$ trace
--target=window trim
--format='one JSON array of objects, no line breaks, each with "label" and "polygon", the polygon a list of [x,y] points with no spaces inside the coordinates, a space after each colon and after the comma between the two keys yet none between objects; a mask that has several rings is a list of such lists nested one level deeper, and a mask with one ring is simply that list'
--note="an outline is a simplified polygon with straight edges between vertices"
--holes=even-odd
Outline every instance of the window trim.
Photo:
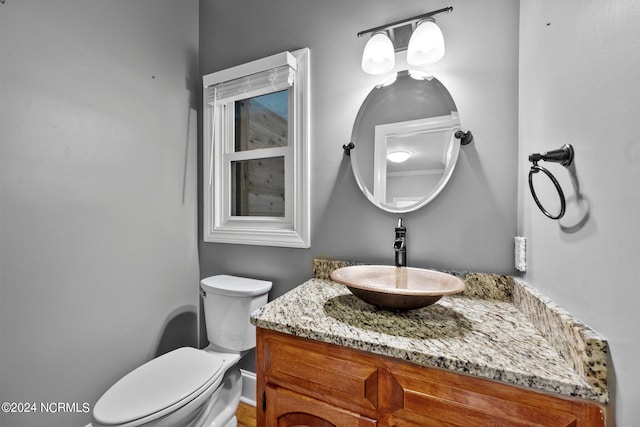
[{"label": "window trim", "polygon": [[[203,204],[203,241],[208,242],[304,248],[310,248],[310,172],[309,167],[310,105],[309,49],[305,48],[291,52],[284,52],[224,70],[203,76]],[[273,70],[284,65],[289,66],[294,75],[289,98],[289,142],[286,148],[269,148],[268,156],[259,149],[249,154],[233,152],[232,139],[229,134],[231,125],[223,112],[225,102],[229,105],[234,100],[286,89],[281,85],[265,90],[253,91],[238,97],[228,96],[220,102],[210,96],[219,84]],[[285,154],[285,217],[231,216],[231,184],[230,169],[232,160],[278,156]]]}]

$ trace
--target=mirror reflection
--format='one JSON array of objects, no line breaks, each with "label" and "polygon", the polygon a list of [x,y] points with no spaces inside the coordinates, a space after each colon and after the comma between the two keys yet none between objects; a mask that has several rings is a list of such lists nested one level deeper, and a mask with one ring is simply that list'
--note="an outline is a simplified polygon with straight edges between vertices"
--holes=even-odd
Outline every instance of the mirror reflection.
[{"label": "mirror reflection", "polygon": [[365,196],[378,207],[390,212],[410,212],[427,204],[444,188],[452,173],[459,153],[460,141],[453,135],[461,128],[455,103],[446,88],[435,78],[420,72],[404,71],[390,77],[372,89],[360,108],[354,126],[352,137],[355,148],[351,153],[354,176]]}]

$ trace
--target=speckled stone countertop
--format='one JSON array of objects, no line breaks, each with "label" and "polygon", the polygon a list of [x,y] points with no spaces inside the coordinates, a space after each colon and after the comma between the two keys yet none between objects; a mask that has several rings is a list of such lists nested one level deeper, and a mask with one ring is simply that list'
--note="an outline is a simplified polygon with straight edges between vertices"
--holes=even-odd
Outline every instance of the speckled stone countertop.
[{"label": "speckled stone countertop", "polygon": [[314,277],[253,313],[251,322],[258,327],[410,361],[421,365],[441,368],[549,392],[585,398],[604,403],[608,402],[606,367],[608,346],[605,339],[558,307],[525,283],[508,276],[468,273],[452,273],[464,279],[467,289],[459,296],[444,297],[435,304],[421,309],[404,312],[392,312],[376,308],[354,297],[346,287],[327,279],[331,271],[348,263],[314,259]]}]

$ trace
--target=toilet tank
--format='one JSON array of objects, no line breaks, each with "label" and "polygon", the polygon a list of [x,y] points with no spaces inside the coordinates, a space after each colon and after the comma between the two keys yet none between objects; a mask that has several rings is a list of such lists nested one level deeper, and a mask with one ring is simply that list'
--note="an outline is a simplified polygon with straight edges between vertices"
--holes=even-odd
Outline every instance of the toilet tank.
[{"label": "toilet tank", "polygon": [[204,293],[203,301],[207,335],[209,342],[220,348],[236,352],[246,351],[255,347],[255,328],[250,322],[251,313],[267,303],[268,294],[273,284],[268,281],[225,275],[216,275],[201,280],[201,288]]}]

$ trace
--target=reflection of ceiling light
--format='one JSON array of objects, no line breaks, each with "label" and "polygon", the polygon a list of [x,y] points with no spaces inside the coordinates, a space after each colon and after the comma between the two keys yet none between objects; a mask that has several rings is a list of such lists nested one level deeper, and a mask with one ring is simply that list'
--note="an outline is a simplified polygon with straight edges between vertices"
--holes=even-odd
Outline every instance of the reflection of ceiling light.
[{"label": "reflection of ceiling light", "polygon": [[387,153],[387,159],[392,162],[395,163],[401,163],[406,161],[411,157],[412,153],[408,151],[402,150],[396,150],[398,151],[394,151]]}]

